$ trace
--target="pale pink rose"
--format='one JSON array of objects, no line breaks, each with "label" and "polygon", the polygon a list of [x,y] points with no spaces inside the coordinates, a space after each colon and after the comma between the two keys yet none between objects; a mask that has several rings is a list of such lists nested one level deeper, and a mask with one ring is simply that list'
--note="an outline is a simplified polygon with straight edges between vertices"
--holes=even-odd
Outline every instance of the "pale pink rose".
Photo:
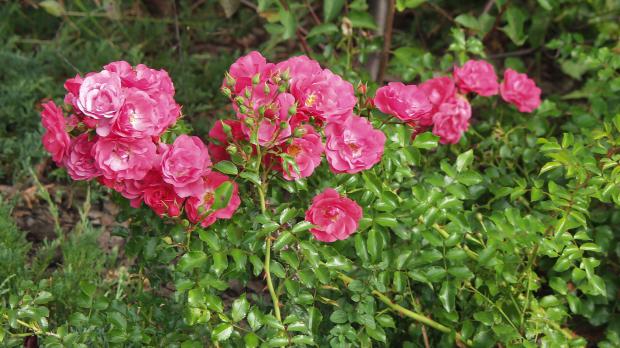
[{"label": "pale pink rose", "polygon": [[440,105],[439,111],[435,114],[433,119],[434,123],[432,133],[440,137],[440,142],[443,144],[457,144],[463,133],[468,129],[471,116],[471,107],[468,101],[464,97],[457,96],[457,97]]},{"label": "pale pink rose", "polygon": [[298,104],[297,111],[324,121],[332,122],[333,121],[339,122],[343,121],[351,115],[357,102],[353,85],[325,68],[321,73],[312,75],[298,81],[294,84],[290,86],[291,93],[295,98]]},{"label": "pale pink rose", "polygon": [[327,124],[325,130],[326,140],[325,149],[326,157],[332,171],[336,173],[346,173],[353,174],[370,168],[380,161],[383,154],[386,137],[382,131],[374,129],[367,119],[357,116],[351,116],[345,121],[341,123],[332,122]]},{"label": "pale pink rose", "polygon": [[[125,90],[125,102],[119,113],[119,114],[110,130],[115,134],[122,137],[129,137],[138,138],[150,136],[159,135],[158,130],[158,123],[160,120],[160,112],[157,101],[153,99],[145,92],[136,88],[129,88]],[[98,135],[102,132],[98,130]]]},{"label": "pale pink rose", "polygon": [[[271,73],[275,65],[267,62],[267,61],[258,51],[253,51],[248,54],[236,60],[230,67],[229,73],[235,81],[233,92],[239,94],[247,87],[252,85],[252,79],[258,74],[260,74],[260,81],[264,82],[267,78],[271,77]],[[222,86],[226,86],[226,79],[224,79]]]},{"label": "pale pink rose", "polygon": [[362,208],[354,201],[346,197],[341,195],[334,189],[328,188],[323,193],[319,194],[313,198],[312,204],[306,212],[305,216],[305,220],[312,223],[315,227],[309,230],[317,240],[325,242],[332,242],[346,239],[358,229],[359,222],[363,215]]},{"label": "pale pink rose", "polygon": [[[230,180],[227,176],[217,172],[211,172],[204,177],[204,191],[197,197],[191,197],[187,199],[185,206],[185,211],[188,219],[193,223],[200,223],[203,227],[207,227],[214,223],[218,219],[230,219],[239,206],[241,201],[238,192],[238,187],[236,183]],[[216,189],[223,183],[228,181],[232,182],[233,186],[233,192],[231,198],[226,207],[215,211],[209,211],[214,202],[214,194]]]},{"label": "pale pink rose", "polygon": [[144,203],[152,209],[155,213],[161,217],[165,215],[171,217],[175,217],[180,215],[184,200],[176,194],[173,186],[161,181],[159,183],[146,186],[143,192],[143,197]]},{"label": "pale pink rose", "polygon": [[150,138],[140,138],[136,139],[112,136],[108,137],[99,138],[92,150],[96,165],[106,179],[132,179],[137,180],[142,179],[157,162],[158,158],[155,145]]},{"label": "pale pink rose", "polygon": [[103,69],[116,74],[120,77],[123,87],[132,87],[134,82],[136,78],[134,69],[133,69],[132,65],[125,61],[117,61],[106,64]]},{"label": "pale pink rose", "polygon": [[201,139],[195,136],[190,136],[183,134],[176,138],[173,144],[167,148],[163,155],[161,164],[163,180],[173,186],[177,194],[182,197],[195,196],[199,196],[204,190],[204,185],[202,177],[210,172],[211,162],[208,151]]},{"label": "pale pink rose", "polygon": [[121,80],[118,74],[104,70],[98,73],[91,74],[85,77],[80,86],[78,99],[77,103],[79,110],[87,116],[98,120],[105,119],[114,119],[117,115],[124,102],[124,96],[121,84]]},{"label": "pale pink rose", "polygon": [[384,113],[391,115],[405,122],[424,123],[424,119],[428,118],[433,107],[425,92],[416,85],[405,85],[400,82],[392,82],[385,86],[381,87],[377,91],[374,99],[374,103],[377,108]]},{"label": "pale pink rose", "polygon": [[73,180],[90,180],[97,177],[101,174],[99,170],[95,164],[95,160],[92,153],[92,149],[97,140],[96,135],[93,139],[89,139],[89,133],[83,133],[72,140],[68,153],[64,160],[64,163],[68,173]]},{"label": "pale pink rose", "polygon": [[43,104],[42,105],[43,109],[41,113],[41,119],[43,126],[46,130],[42,138],[43,145],[47,152],[51,154],[53,161],[60,166],[68,152],[71,140],[66,130],[66,121],[63,112],[52,100]]},{"label": "pale pink rose", "polygon": [[304,55],[292,57],[275,65],[277,71],[282,75],[288,75],[289,86],[291,86],[291,90],[300,90],[299,83],[303,84],[303,81],[313,77],[313,76],[321,74],[323,70],[318,62]]},{"label": "pale pink rose", "polygon": [[67,92],[64,99],[65,104],[71,105],[76,112],[79,111],[78,104],[78,99],[80,87],[83,81],[82,77],[78,74],[73,78],[66,80],[64,87]]},{"label": "pale pink rose", "polygon": [[520,112],[524,112],[531,113],[540,106],[541,102],[540,96],[541,94],[541,89],[537,87],[534,81],[525,74],[519,73],[511,69],[507,69],[504,73],[504,79],[500,86],[500,92],[503,99],[507,102],[515,105]]},{"label": "pale pink rose", "polygon": [[438,111],[440,106],[445,102],[454,98],[456,94],[456,87],[453,80],[448,77],[436,77],[428,80],[420,84],[419,88],[425,92],[433,107],[428,117],[423,118],[418,124],[424,127],[431,126],[433,122],[433,115]]},{"label": "pale pink rose", "polygon": [[[301,178],[309,177],[320,164],[322,159],[323,145],[321,141],[321,137],[312,126],[306,125],[297,129],[298,133],[300,131],[304,134],[300,137],[294,138],[290,144],[286,146],[283,152],[293,158],[299,170],[298,174],[290,163],[288,165],[286,170],[282,169],[283,177],[287,180],[293,180]],[[282,166],[285,166],[285,162],[282,160]]]},{"label": "pale pink rose", "polygon": [[469,60],[461,67],[454,67],[453,75],[455,83],[463,93],[473,92],[483,96],[497,95],[499,86],[493,65],[483,60]]},{"label": "pale pink rose", "polygon": [[[217,120],[209,133],[209,137],[215,140],[215,142],[209,142],[207,146],[212,160],[215,163],[225,160],[230,160],[230,155],[227,151],[228,145],[244,139],[246,138],[243,132],[241,122],[237,120]],[[226,124],[230,129],[230,134],[233,138],[228,137],[224,130],[223,124]]]}]

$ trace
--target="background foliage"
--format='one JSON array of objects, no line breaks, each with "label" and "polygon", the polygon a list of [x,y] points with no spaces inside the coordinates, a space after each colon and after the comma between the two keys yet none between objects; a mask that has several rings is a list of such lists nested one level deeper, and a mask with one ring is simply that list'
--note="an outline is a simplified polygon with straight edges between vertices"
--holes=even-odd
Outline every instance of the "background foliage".
[{"label": "background foliage", "polygon": [[[526,116],[495,100],[473,99],[474,121],[461,144],[439,147],[434,137],[424,133],[411,142],[409,128],[385,123],[378,113],[371,116],[389,137],[382,163],[362,174],[332,176],[324,163],[312,178],[296,182],[272,181],[267,214],[256,210],[256,194],[250,185],[241,185],[242,206],[231,222],[218,222],[211,228],[187,233],[184,227],[161,220],[146,210],[132,210],[122,201],[113,234],[122,237],[123,244],[101,248],[102,227],[94,227],[88,216],[92,206],[109,200],[107,191],[82,185],[69,189],[65,174],[52,168],[41,150],[38,102],[44,98],[60,98],[64,79],[120,58],[167,69],[173,78],[188,126],[203,137],[216,117],[231,115],[218,91],[224,71],[234,59],[249,49],[259,49],[271,59],[305,52],[354,83],[371,80],[372,68],[385,46],[368,3],[364,0],[241,2],[238,8],[222,7],[218,1],[136,2],[7,2],[0,7],[0,183],[20,188],[34,186],[49,210],[55,233],[43,242],[33,237],[38,231],[22,231],[12,222],[11,211],[20,203],[18,195],[0,203],[0,344],[11,347],[36,340],[48,346],[282,346],[286,345],[435,347],[439,346],[620,347],[618,296],[620,197],[620,53],[617,2],[601,0],[475,1],[471,2],[396,0],[389,58],[382,79],[413,82],[450,72],[451,66],[470,58],[485,57],[501,71],[506,66],[532,75],[543,88],[545,101],[535,113]],[[351,239],[331,244],[318,243],[309,236],[302,215],[313,196],[327,187],[334,187],[362,204],[365,218],[359,231]],[[263,284],[262,265],[266,236],[274,236],[271,269],[282,306],[283,323],[275,319],[270,298]],[[64,194],[75,189],[82,193],[69,207],[77,217],[72,225],[62,224]],[[430,323],[411,316],[407,309],[433,319]]]}]

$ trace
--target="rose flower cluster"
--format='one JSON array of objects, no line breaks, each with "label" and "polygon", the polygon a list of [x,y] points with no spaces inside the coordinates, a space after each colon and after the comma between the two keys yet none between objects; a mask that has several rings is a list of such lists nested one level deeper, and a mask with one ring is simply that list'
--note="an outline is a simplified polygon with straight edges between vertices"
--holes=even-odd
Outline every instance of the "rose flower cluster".
[{"label": "rose flower cluster", "polygon": [[498,83],[498,79],[493,66],[488,62],[480,60],[469,60],[463,66],[454,68],[452,77],[438,77],[425,81],[418,85],[406,85],[400,82],[393,82],[378,89],[374,101],[377,108],[384,113],[393,116],[414,127],[418,133],[432,127],[432,133],[438,136],[442,144],[454,144],[458,142],[463,134],[468,128],[472,113],[470,104],[466,97],[467,93],[475,93],[484,97],[489,97],[500,93],[502,98],[507,102],[515,105],[520,112],[533,112],[541,103],[540,97],[541,91],[532,80],[525,75],[508,68],[504,73],[504,79],[502,83]]},{"label": "rose flower cluster", "polygon": [[159,216],[179,217],[184,210],[189,220],[207,226],[219,218],[230,218],[240,203],[236,185],[227,207],[211,211],[215,189],[229,178],[222,174],[211,171],[211,161],[206,145],[197,137],[181,135],[171,144],[162,143],[160,136],[180,118],[180,107],[174,100],[174,86],[167,72],[162,70],[155,70],[141,64],[134,67],[123,61],[107,64],[102,71],[72,78],[65,82],[66,95],[64,100],[71,116],[65,117],[63,110],[52,101],[43,104],[42,122],[46,131],[43,136],[43,145],[57,165],[65,168],[73,180],[96,180],[130,200],[132,207],[139,207],[143,201]]}]

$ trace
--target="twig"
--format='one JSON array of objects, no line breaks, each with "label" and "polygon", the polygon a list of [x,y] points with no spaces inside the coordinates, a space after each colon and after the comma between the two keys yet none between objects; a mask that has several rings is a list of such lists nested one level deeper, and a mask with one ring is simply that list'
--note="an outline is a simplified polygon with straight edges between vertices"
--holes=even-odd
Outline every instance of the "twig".
[{"label": "twig", "polygon": [[388,0],[388,6],[385,26],[384,33],[384,43],[383,48],[380,59],[380,65],[377,80],[379,84],[383,84],[385,72],[389,61],[389,54],[391,46],[392,35],[393,29],[393,24],[395,8],[395,0]]},{"label": "twig", "polygon": [[531,53],[537,50],[539,48],[532,47],[530,48],[522,49],[510,52],[506,52],[488,56],[489,59],[498,59],[507,57],[518,56],[526,55]]},{"label": "twig", "polygon": [[296,29],[296,35],[298,38],[300,42],[300,44],[305,54],[310,57],[312,52],[307,42],[305,37],[299,28],[297,31]]},{"label": "twig", "polygon": [[306,0],[305,3],[305,4],[308,9],[311,16],[316,24],[319,25],[322,23],[320,19],[315,12],[311,4]]},{"label": "twig", "polygon": [[492,7],[495,2],[495,0],[488,0],[484,7],[482,12],[481,15],[487,14],[490,11]]},{"label": "twig", "polygon": [[433,9],[451,22],[455,22],[452,16],[442,8],[435,4],[435,3],[431,1],[423,3],[425,4]]}]

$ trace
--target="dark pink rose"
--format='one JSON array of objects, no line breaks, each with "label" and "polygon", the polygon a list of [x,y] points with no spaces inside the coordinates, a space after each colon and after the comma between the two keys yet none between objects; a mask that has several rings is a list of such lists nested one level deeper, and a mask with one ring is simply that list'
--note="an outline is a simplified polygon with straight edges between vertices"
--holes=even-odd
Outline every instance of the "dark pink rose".
[{"label": "dark pink rose", "polygon": [[[237,184],[224,175],[216,172],[211,172],[204,177],[204,191],[197,197],[191,197],[187,199],[185,206],[185,211],[188,219],[194,223],[200,223],[203,227],[207,227],[214,223],[218,219],[230,219],[241,203],[238,193],[238,188]],[[214,211],[209,211],[214,202],[214,195],[215,191],[220,185],[227,181],[233,182],[233,192],[230,200],[227,206],[221,209]]]},{"label": "dark pink rose", "polygon": [[[291,136],[291,129],[290,122],[291,111],[295,105],[295,99],[290,93],[279,93],[275,88],[271,88],[268,94],[265,93],[264,84],[260,84],[252,89],[252,95],[250,101],[253,106],[253,121],[258,123],[258,143],[262,146],[272,146],[280,144]],[[250,139],[254,127],[248,126],[246,119],[249,116],[238,111],[237,115],[242,122],[242,129],[247,139]],[[262,116],[259,123],[258,118],[262,112]]]},{"label": "dark pink rose", "polygon": [[64,160],[64,163],[68,173],[73,180],[90,180],[97,177],[101,174],[99,170],[95,164],[95,160],[92,153],[92,149],[97,140],[96,136],[91,140],[88,133],[83,133],[72,140],[68,153]]},{"label": "dark pink rose", "polygon": [[463,93],[473,92],[483,96],[497,95],[499,86],[493,65],[483,60],[469,60],[461,67],[454,67],[453,76],[456,84]]},{"label": "dark pink rose", "polygon": [[276,65],[276,70],[283,75],[288,75],[289,79],[289,84],[294,89],[298,89],[297,85],[298,83],[315,75],[321,74],[323,70],[318,62],[304,55],[292,57]]},{"label": "dark pink rose", "polygon": [[[207,145],[211,158],[214,163],[230,159],[230,155],[226,150],[229,144],[242,140],[246,138],[243,132],[241,122],[237,120],[217,120],[209,133],[209,137],[217,142],[211,142]],[[232,138],[228,137],[224,130],[223,124],[226,124],[230,129],[230,134]]]},{"label": "dark pink rose", "polygon": [[346,197],[341,195],[334,189],[328,188],[322,193],[314,197],[312,204],[306,212],[305,220],[316,226],[310,230],[317,240],[325,242],[332,242],[346,239],[358,229],[359,222],[363,215],[361,207],[354,201]]},{"label": "dark pink rose", "polygon": [[370,168],[380,161],[384,150],[384,146],[386,138],[382,131],[374,129],[367,119],[357,116],[352,116],[342,123],[332,122],[328,123],[325,129],[326,140],[325,151],[328,162],[332,171],[336,173],[346,173],[353,174]]},{"label": "dark pink rose", "polygon": [[97,120],[108,119],[115,119],[124,101],[124,96],[121,84],[121,80],[118,74],[104,70],[100,72],[91,74],[85,77],[80,86],[78,99],[77,103],[79,110],[87,116]]},{"label": "dark pink rose", "polygon": [[[295,171],[294,167],[290,164],[288,165],[286,170],[282,169],[283,177],[287,180],[293,180],[306,177],[309,177],[320,164],[322,159],[323,145],[321,141],[321,137],[312,126],[306,125],[297,129],[297,133],[301,131],[304,134],[300,137],[294,138],[290,144],[285,147],[284,152],[294,160],[299,170],[299,173]],[[285,162],[282,160],[282,166],[285,166]]]},{"label": "dark pink rose", "polygon": [[175,217],[180,215],[184,200],[176,194],[173,186],[160,181],[156,184],[147,185],[144,189],[143,194],[144,203],[152,209],[155,213],[161,217],[165,215],[171,217]]},{"label": "dark pink rose", "polygon": [[[231,66],[229,72],[230,76],[235,79],[235,84],[233,90],[234,93],[239,94],[247,87],[252,85],[252,79],[258,74],[260,74],[260,81],[264,81],[269,78],[275,65],[267,62],[267,61],[258,51],[253,51],[248,54],[236,60]],[[224,79],[223,86],[226,86],[226,79]]]},{"label": "dark pink rose", "polygon": [[82,84],[83,80],[79,74],[72,78],[65,81],[64,87],[67,92],[64,99],[65,104],[71,105],[76,112],[79,111],[78,105],[77,101],[78,101],[79,92],[81,84]]},{"label": "dark pink rose", "polygon": [[422,120],[429,117],[432,108],[432,105],[425,92],[421,89],[414,85],[405,85],[400,82],[392,82],[385,86],[381,87],[377,91],[374,99],[374,103],[377,108],[384,113],[391,115],[405,122],[426,123]]},{"label": "dark pink rose", "polygon": [[456,94],[456,87],[453,80],[448,77],[436,77],[428,80],[420,84],[419,88],[425,92],[433,107],[428,117],[421,119],[418,125],[424,127],[431,126],[433,122],[433,115],[438,111],[440,106],[445,102],[454,98]]},{"label": "dark pink rose", "polygon": [[463,133],[468,129],[471,116],[471,107],[468,101],[464,97],[457,96],[457,97],[442,104],[433,119],[434,123],[432,133],[440,137],[440,142],[443,144],[457,144]]},{"label": "dark pink rose", "polygon": [[540,96],[541,94],[541,89],[537,87],[534,81],[525,74],[519,73],[511,69],[507,69],[504,73],[504,79],[500,86],[500,92],[503,99],[507,102],[515,105],[520,112],[524,112],[531,113],[540,106],[541,102]]},{"label": "dark pink rose", "polygon": [[99,138],[92,149],[96,165],[106,179],[142,179],[157,162],[158,158],[155,145],[150,138],[140,138],[136,139],[112,136]]},{"label": "dark pink rose", "polygon": [[41,113],[41,118],[43,126],[46,130],[42,138],[43,145],[46,150],[52,157],[55,163],[60,166],[68,152],[71,141],[69,135],[66,130],[66,121],[63,112],[52,100],[43,104],[42,105],[43,109]]},{"label": "dark pink rose", "polygon": [[163,155],[161,164],[163,180],[173,186],[176,192],[180,197],[199,196],[204,190],[204,185],[202,177],[210,172],[211,162],[208,151],[206,147],[200,138],[183,134],[176,138],[173,144],[167,148]]}]

